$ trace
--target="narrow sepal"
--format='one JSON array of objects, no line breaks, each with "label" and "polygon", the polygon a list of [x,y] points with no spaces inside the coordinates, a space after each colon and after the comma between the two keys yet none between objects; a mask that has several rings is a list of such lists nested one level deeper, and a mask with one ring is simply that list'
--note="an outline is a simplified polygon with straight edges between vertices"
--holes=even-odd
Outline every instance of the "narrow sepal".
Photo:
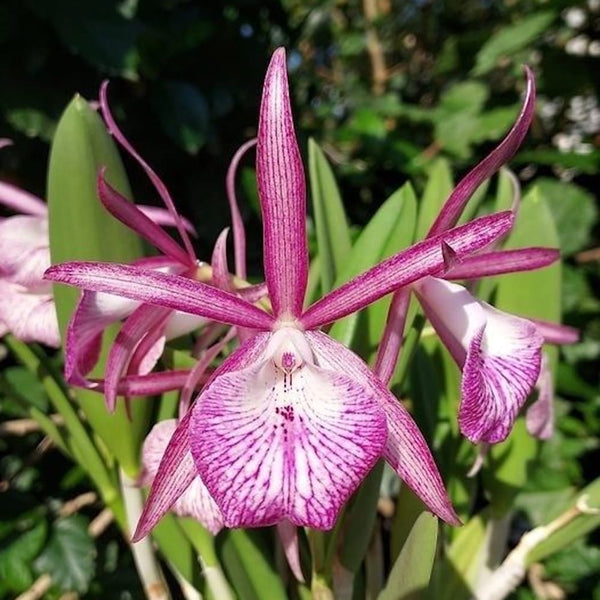
[{"label": "narrow sepal", "polygon": [[157,224],[138,207],[120,194],[106,182],[103,168],[98,176],[97,184],[99,198],[107,210],[116,218],[145,239],[162,253],[183,265],[192,266],[195,261],[189,257],[186,251]]},{"label": "narrow sepal", "polygon": [[484,248],[495,239],[509,230],[515,218],[510,211],[480,218],[435,237],[424,240],[403,251],[396,254],[331,292],[309,307],[299,320],[306,329],[312,329],[337,320],[361,309],[385,295],[399,288],[410,284],[428,275],[441,274],[444,269],[443,242],[451,246],[457,255],[467,254]]},{"label": "narrow sepal", "polygon": [[533,270],[545,267],[557,261],[560,257],[559,250],[551,248],[539,248],[533,247],[510,250],[487,252],[466,257],[447,266],[444,278],[449,279],[473,279],[510,273]]},{"label": "narrow sepal", "polygon": [[285,51],[281,47],[273,54],[265,79],[260,114],[257,149],[257,179],[263,217],[265,277],[276,317],[292,318],[300,315],[308,276],[308,251],[306,235],[306,201],[305,178],[301,158],[294,131],[288,87]]},{"label": "narrow sepal", "polygon": [[534,76],[530,68],[525,65],[526,83],[526,92],[521,110],[513,126],[501,143],[485,158],[468,173],[456,186],[446,201],[430,230],[428,236],[434,236],[456,224],[469,199],[481,183],[498,171],[500,167],[512,158],[520,146],[528,130],[534,115],[536,93]]},{"label": "narrow sepal", "polygon": [[45,278],[54,281],[71,285],[93,291],[99,291],[120,296],[141,302],[178,310],[224,323],[265,330],[271,329],[274,317],[236,296],[203,283],[179,276],[166,274],[131,266],[110,263],[78,262],[56,264],[46,271]]}]

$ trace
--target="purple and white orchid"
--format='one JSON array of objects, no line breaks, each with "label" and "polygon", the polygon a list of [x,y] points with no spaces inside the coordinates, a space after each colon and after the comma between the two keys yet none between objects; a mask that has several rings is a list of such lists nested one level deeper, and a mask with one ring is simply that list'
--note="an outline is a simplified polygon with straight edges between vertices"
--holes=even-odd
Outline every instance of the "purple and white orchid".
[{"label": "purple and white orchid", "polygon": [[[496,250],[490,248],[460,259],[450,244],[444,242],[445,272],[439,277],[426,277],[395,293],[377,359],[375,370],[384,381],[389,381],[401,348],[402,334],[408,309],[411,290],[415,293],[426,315],[462,372],[461,397],[458,419],[461,432],[474,443],[490,444],[500,442],[508,436],[518,414],[541,376],[543,335],[536,324],[527,319],[505,313],[474,297],[465,287],[447,280],[475,280],[483,277],[543,268],[559,259],[559,251],[551,248],[528,248],[512,250]],[[521,111],[514,125],[499,145],[461,180],[451,193],[428,232],[427,238],[440,234],[457,223],[469,199],[479,186],[513,156],[521,144],[533,118],[535,101],[535,84],[532,72],[526,67],[527,87]],[[574,334],[572,328],[546,323],[546,329],[551,331],[548,341],[559,343],[572,343]],[[542,421],[548,413],[548,377],[546,373],[541,401],[534,413],[536,421]],[[514,182],[516,188],[512,211],[517,213],[519,201],[518,182]]]},{"label": "purple and white orchid", "polygon": [[263,217],[265,278],[272,307],[271,313],[228,291],[175,274],[155,272],[143,267],[101,263],[66,263],[49,268],[47,279],[188,313],[255,332],[214,373],[198,398],[179,422],[165,450],[134,539],[143,538],[199,475],[222,513],[225,527],[250,527],[285,522],[322,529],[332,528],[340,509],[380,457],[384,458],[435,514],[451,523],[458,523],[427,444],[408,412],[359,357],[318,329],[364,307],[387,294],[430,276],[441,276],[446,271],[444,246],[449,246],[458,260],[491,244],[509,230],[515,218],[510,211],[480,218],[462,226],[448,229],[394,255],[318,300],[306,310],[302,309],[308,274],[308,255],[305,222],[305,180],[291,115],[284,49],[275,51],[266,75],[260,114],[257,153],[257,177]]}]

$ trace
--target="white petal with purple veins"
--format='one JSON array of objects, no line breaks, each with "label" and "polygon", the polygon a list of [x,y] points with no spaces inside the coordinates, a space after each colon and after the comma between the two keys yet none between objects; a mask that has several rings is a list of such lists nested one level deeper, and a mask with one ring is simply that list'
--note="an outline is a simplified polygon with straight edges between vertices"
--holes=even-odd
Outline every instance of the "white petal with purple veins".
[{"label": "white petal with purple veins", "polygon": [[272,524],[287,519],[294,524],[326,529],[333,527],[340,509],[380,456],[387,436],[385,417],[375,397],[358,382],[341,373],[323,369],[316,365],[310,345],[301,331],[285,327],[269,336],[262,356],[253,366],[237,371],[226,371],[209,386],[193,407],[190,428],[190,446],[200,475],[224,514],[225,524],[230,527],[248,527]]}]

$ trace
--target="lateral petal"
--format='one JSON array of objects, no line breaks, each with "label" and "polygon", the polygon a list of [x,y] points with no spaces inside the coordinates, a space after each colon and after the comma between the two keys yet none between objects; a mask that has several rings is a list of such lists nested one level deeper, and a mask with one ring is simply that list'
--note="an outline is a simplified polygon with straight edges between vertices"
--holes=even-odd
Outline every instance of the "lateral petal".
[{"label": "lateral petal", "polygon": [[304,172],[294,130],[288,87],[285,49],[280,48],[274,52],[265,77],[260,113],[257,148],[257,179],[263,217],[264,259],[265,276],[276,317],[293,318],[301,314],[308,273],[308,249],[306,235],[306,196]]},{"label": "lateral petal", "polygon": [[[381,455],[386,436],[385,417],[375,397],[358,382],[348,377],[342,370],[331,371],[310,363],[310,350],[303,333],[295,329],[290,347],[303,348],[291,364],[302,364],[288,373],[277,365],[277,352],[273,353],[279,339],[286,343],[288,331],[280,330],[272,335],[259,334],[264,350],[262,357],[246,368],[239,370],[224,369],[203,392],[192,409],[190,436],[192,454],[201,477],[223,512],[225,524],[230,527],[249,527],[273,524],[286,519],[295,525],[326,529],[333,527],[340,509]],[[283,351],[281,361],[287,360]]]},{"label": "lateral petal", "polygon": [[460,524],[446,492],[442,479],[426,442],[413,419],[404,407],[362,360],[339,343],[321,332],[313,331],[305,333],[320,365],[325,368],[342,370],[350,377],[361,382],[377,400],[386,415],[388,436],[383,452],[383,457],[412,490],[419,496],[432,512],[450,524]]},{"label": "lateral petal", "polygon": [[87,386],[85,377],[94,367],[98,361],[102,340],[102,334],[108,326],[123,319],[134,311],[139,303],[114,295],[88,291],[84,290],[68,325],[65,349],[65,377],[68,382],[74,385]]}]

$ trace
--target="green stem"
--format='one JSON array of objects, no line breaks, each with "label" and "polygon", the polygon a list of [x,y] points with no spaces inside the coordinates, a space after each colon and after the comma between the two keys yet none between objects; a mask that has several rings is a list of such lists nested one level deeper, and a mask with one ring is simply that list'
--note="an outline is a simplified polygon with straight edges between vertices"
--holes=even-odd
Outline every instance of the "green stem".
[{"label": "green stem", "polygon": [[126,523],[123,505],[115,485],[114,478],[101,457],[79,417],[69,398],[69,392],[41,349],[36,346],[30,346],[18,340],[13,335],[6,335],[4,341],[17,360],[40,380],[44,389],[56,411],[60,413],[64,420],[64,425],[70,435],[67,441],[68,449],[72,456],[86,471],[98,489],[105,505],[110,508],[121,529],[125,531]]}]

